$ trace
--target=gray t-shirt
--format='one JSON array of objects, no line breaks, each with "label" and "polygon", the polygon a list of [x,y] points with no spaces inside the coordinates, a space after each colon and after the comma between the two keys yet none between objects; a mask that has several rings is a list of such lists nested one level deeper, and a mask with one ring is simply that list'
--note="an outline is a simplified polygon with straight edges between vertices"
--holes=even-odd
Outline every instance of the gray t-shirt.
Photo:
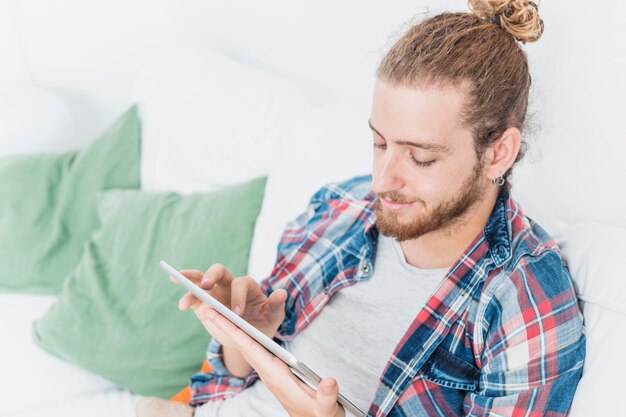
[{"label": "gray t-shirt", "polygon": [[[334,377],[338,381],[340,392],[366,413],[373,399],[378,380],[395,348],[406,331],[426,302],[442,281],[449,268],[431,269],[421,269],[408,264],[399,243],[394,239],[379,234],[374,273],[370,280],[357,283],[336,293],[314,321],[291,341],[285,343],[285,348],[323,377]],[[209,402],[197,408],[195,415],[199,417],[288,417],[287,413],[262,382],[258,381],[251,387],[232,398],[222,401]]]}]

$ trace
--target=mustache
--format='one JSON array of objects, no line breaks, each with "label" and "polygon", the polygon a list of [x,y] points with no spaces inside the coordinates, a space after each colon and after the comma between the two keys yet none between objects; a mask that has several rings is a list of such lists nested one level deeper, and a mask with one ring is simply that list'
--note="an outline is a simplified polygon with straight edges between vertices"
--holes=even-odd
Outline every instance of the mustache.
[{"label": "mustache", "polygon": [[406,203],[412,203],[416,201],[417,201],[417,199],[411,198],[403,195],[395,191],[388,191],[390,192],[385,192],[377,194],[378,199],[383,198],[388,201],[395,203],[401,204]]}]

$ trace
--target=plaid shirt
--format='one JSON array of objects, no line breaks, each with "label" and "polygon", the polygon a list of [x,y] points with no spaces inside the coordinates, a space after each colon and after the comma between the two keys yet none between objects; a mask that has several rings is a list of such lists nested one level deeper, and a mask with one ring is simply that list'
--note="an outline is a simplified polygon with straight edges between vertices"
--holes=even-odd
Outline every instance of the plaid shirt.
[{"label": "plaid shirt", "polygon": [[[566,416],[582,372],[585,353],[585,340],[582,317],[568,270],[556,244],[538,225],[523,215],[518,205],[507,195],[500,195],[482,233],[477,236],[448,272],[445,278],[398,343],[383,372],[367,416]],[[266,294],[278,288],[287,289],[286,317],[275,337],[283,342],[297,336],[320,312],[337,291],[372,277],[378,232],[375,226],[374,204],[376,198],[370,187],[372,177],[364,176],[324,187],[312,197],[308,210],[288,225],[281,238],[274,270],[260,285]],[[213,369],[212,373],[199,373],[191,377],[192,405],[198,405],[210,400],[227,398],[252,385],[259,377],[253,370],[245,379],[230,376],[223,364],[219,343],[212,341],[207,356]]]}]

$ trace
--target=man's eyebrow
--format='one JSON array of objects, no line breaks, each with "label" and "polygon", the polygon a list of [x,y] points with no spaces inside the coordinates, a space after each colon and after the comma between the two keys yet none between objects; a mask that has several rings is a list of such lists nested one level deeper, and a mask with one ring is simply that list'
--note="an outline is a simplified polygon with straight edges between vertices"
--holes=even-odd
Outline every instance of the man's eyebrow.
[{"label": "man's eyebrow", "polygon": [[[450,148],[444,145],[428,142],[416,142],[405,140],[400,140],[395,143],[402,145],[407,145],[419,148],[430,151],[437,152],[448,152]],[[381,137],[386,140],[382,134],[373,126],[370,120],[368,120],[368,124],[371,130],[372,130]]]}]

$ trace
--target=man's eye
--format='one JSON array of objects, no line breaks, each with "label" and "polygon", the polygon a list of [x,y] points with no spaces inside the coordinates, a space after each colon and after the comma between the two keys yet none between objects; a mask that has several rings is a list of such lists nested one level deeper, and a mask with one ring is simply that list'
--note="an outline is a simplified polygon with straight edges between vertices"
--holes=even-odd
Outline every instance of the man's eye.
[{"label": "man's eye", "polygon": [[373,143],[373,148],[376,149],[386,149],[386,145],[385,144],[381,144]]},{"label": "man's eye", "polygon": [[415,157],[411,156],[411,158],[415,165],[421,167],[427,167],[433,164],[437,160],[423,161],[416,160]]}]

